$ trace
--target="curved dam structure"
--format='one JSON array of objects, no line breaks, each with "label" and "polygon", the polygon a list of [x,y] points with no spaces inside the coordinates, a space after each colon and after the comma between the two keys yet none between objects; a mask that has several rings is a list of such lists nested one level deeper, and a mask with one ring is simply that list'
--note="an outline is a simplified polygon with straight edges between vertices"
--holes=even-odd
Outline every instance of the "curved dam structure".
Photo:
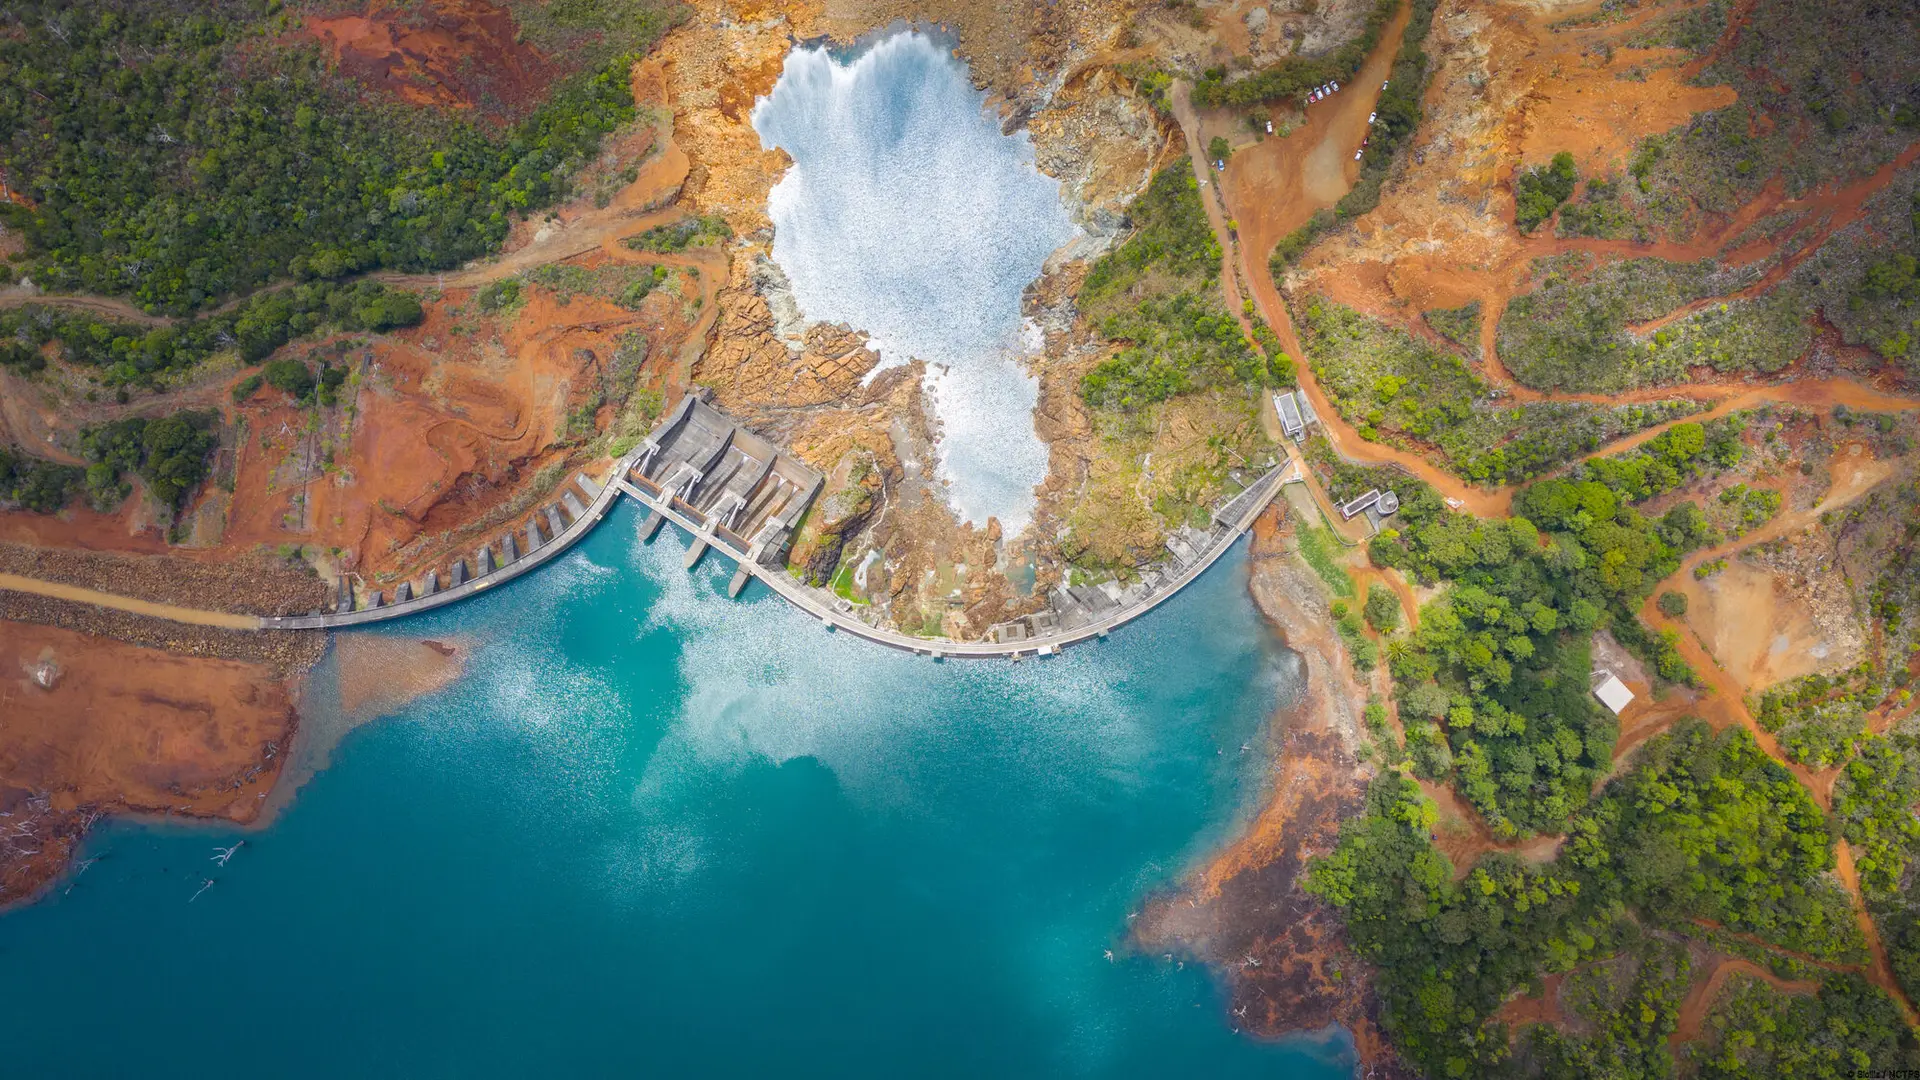
[{"label": "curved dam structure", "polygon": [[964,641],[912,635],[867,622],[850,603],[826,589],[802,584],[786,570],[786,557],[799,524],[824,484],[820,473],[738,424],[697,394],[689,394],[640,446],[617,460],[603,480],[581,473],[560,491],[558,499],[465,558],[392,591],[355,591],[347,579],[337,581],[335,611],[259,619],[259,629],[338,629],[401,618],[454,603],[514,579],[552,560],[588,534],[622,495],[634,499],[649,510],[641,534],[650,542],[669,521],[694,538],[684,561],[689,570],[711,550],[736,563],[728,594],[736,597],[753,578],[828,627],[875,643],[931,657],[1010,658],[1051,655],[1069,645],[1097,638],[1151,610],[1194,580],[1227,551],[1277,493],[1290,466],[1283,462],[1259,475],[1215,510],[1207,528],[1184,527],[1167,541],[1168,558],[1130,585],[1061,586],[1049,598],[1049,609],[990,627],[984,641]]}]

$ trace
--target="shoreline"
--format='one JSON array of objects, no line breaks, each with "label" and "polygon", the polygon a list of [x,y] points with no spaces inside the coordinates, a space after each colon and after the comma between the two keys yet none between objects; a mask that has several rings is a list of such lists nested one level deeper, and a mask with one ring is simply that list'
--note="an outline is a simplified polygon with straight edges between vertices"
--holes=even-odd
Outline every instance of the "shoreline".
[{"label": "shoreline", "polygon": [[1323,1040],[1334,1027],[1343,1031],[1357,1063],[1377,1076],[1399,1076],[1397,1062],[1376,1025],[1374,1004],[1362,962],[1349,949],[1336,912],[1299,888],[1309,858],[1332,846],[1342,821],[1360,811],[1372,769],[1355,755],[1363,737],[1359,706],[1366,692],[1351,680],[1342,645],[1322,614],[1328,599],[1319,580],[1295,553],[1291,523],[1278,503],[1255,519],[1248,550],[1249,593],[1278,643],[1300,658],[1304,687],[1298,700],[1278,709],[1269,722],[1272,783],[1242,829],[1171,887],[1149,898],[1130,938],[1144,952],[1171,952],[1208,963],[1227,988],[1230,1027],[1257,1038],[1276,1041]]}]

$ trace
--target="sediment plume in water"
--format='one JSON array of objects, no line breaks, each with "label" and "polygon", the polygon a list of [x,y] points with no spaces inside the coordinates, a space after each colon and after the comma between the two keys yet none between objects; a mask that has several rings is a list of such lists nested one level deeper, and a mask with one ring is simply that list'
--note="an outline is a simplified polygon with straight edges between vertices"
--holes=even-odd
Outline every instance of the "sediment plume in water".
[{"label": "sediment plume in water", "polygon": [[351,730],[380,717],[396,714],[413,701],[449,686],[464,673],[472,643],[462,637],[431,640],[377,633],[337,634],[328,653],[309,678],[299,707],[300,725],[290,759],[264,808],[268,820],[287,804],[307,781],[330,764],[333,752]]},{"label": "sediment plume in water", "polygon": [[866,330],[885,365],[925,360],[933,409],[940,427],[940,471],[959,516],[979,524],[997,516],[1006,536],[1016,536],[1032,514],[1033,488],[1045,478],[1048,452],[1031,425],[1038,383],[1021,369],[1019,357],[1037,347],[1022,337],[1021,293],[1039,274],[1047,257],[1077,234],[1061,202],[1058,182],[1039,173],[1027,134],[1004,135],[961,63],[931,36],[910,30],[882,38],[848,60],[819,48],[795,49],[770,94],[756,105],[751,119],[763,142],[787,152],[794,164],[771,192],[768,212],[776,227],[772,255],[786,273],[806,318]]}]

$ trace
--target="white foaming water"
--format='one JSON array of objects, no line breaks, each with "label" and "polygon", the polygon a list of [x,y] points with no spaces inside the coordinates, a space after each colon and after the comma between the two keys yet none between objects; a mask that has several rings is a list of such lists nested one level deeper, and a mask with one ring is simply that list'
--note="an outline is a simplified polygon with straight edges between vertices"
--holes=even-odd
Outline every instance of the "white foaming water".
[{"label": "white foaming water", "polygon": [[[682,569],[683,544],[671,542],[644,543],[634,534],[629,565],[662,589],[648,611],[648,629],[672,631],[681,649],[679,668],[686,690],[670,730],[649,762],[634,799],[642,806],[683,800],[688,785],[708,784],[715,770],[734,771],[758,762],[786,763],[809,757],[832,770],[849,800],[866,805],[904,805],[913,802],[913,760],[951,739],[972,739],[983,722],[1008,725],[1004,735],[1023,749],[1014,755],[1065,786],[1061,761],[1091,765],[1088,775],[1126,775],[1149,751],[1151,740],[1115,685],[1122,676],[1117,658],[1086,650],[1060,657],[1042,672],[1003,664],[960,664],[927,677],[923,659],[881,650],[848,635],[828,635],[818,622],[781,602],[717,603],[712,586]],[[971,719],[974,731],[955,733],[949,697],[958,685],[961,699],[1023,702],[1029,707]]]},{"label": "white foaming water", "polygon": [[925,34],[903,31],[879,41],[845,64],[822,49],[799,49],[788,55],[781,77],[751,115],[763,143],[786,151],[794,165],[771,191],[768,211],[775,225],[773,252],[807,318],[864,329],[886,365],[921,359],[929,364],[928,390],[941,428],[939,473],[950,482],[949,497],[963,518],[980,523],[997,516],[1007,537],[1016,536],[1032,514],[1033,489],[1047,474],[1047,450],[1032,428],[1038,383],[1022,370],[1021,296],[1048,256],[1077,233],[1061,203],[1058,183],[1038,172],[1026,133],[1005,136],[958,60]]}]

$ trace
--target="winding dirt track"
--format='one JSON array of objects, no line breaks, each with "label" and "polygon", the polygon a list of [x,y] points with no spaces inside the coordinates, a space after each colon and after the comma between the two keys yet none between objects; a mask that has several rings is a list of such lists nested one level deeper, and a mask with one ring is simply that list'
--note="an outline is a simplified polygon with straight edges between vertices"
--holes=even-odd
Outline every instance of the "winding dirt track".
[{"label": "winding dirt track", "polygon": [[189,624],[238,630],[257,630],[261,627],[259,617],[204,610],[146,601],[67,584],[24,577],[8,573],[0,573],[0,589],[20,592],[125,611],[136,614]]},{"label": "winding dirt track", "polygon": [[1721,961],[1706,979],[1690,991],[1681,1006],[1675,1031],[1669,1036],[1668,1045],[1673,1050],[1697,1039],[1707,1014],[1722,987],[1735,974],[1763,980],[1782,993],[1808,995],[1818,992],[1819,983],[1811,981],[1782,979],[1751,961],[1740,959],[1726,959]]},{"label": "winding dirt track", "polygon": [[174,320],[166,317],[150,315],[126,301],[113,298],[87,295],[43,294],[16,286],[0,289],[0,309],[16,308],[30,305],[62,308],[89,312],[121,321],[153,326],[169,324]]}]

